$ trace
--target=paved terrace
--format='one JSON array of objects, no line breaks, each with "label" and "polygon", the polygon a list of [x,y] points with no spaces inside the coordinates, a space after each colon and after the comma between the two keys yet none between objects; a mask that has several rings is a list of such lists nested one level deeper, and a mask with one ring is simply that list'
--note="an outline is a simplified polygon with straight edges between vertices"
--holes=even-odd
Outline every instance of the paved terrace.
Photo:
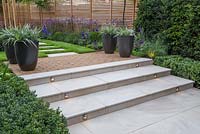
[{"label": "paved terrace", "polygon": [[26,71],[21,71],[18,66],[19,65],[10,65],[10,67],[15,74],[20,75],[30,74],[37,73],[46,72],[51,71],[64,69],[76,67],[86,66],[98,64],[111,62],[118,61],[126,60],[135,58],[136,57],[124,58],[120,58],[118,54],[117,53],[113,54],[106,54],[103,52],[97,52],[93,53],[79,54],[74,55],[62,56],[58,57],[44,58],[39,58],[38,60],[38,64],[36,70],[32,71],[24,72]]}]

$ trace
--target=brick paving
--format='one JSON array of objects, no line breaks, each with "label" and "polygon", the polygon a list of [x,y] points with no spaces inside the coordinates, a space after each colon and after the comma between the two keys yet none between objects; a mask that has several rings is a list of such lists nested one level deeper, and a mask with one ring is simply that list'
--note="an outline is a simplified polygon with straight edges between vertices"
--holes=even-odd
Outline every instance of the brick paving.
[{"label": "brick paving", "polygon": [[9,66],[15,74],[20,75],[30,74],[37,73],[52,71],[57,70],[65,69],[69,68],[85,66],[99,64],[106,63],[110,62],[119,61],[136,58],[137,57],[124,58],[120,58],[119,54],[118,53],[112,54],[106,54],[103,52],[93,52],[95,53],[90,53],[73,55],[57,57],[45,58],[40,58],[38,59],[38,63],[36,69],[33,71],[21,71],[18,65],[11,65]]}]

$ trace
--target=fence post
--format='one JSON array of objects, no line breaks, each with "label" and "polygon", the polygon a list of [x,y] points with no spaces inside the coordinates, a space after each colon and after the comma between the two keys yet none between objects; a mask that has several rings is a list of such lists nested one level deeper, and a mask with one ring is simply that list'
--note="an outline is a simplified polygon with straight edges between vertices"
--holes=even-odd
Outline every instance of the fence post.
[{"label": "fence post", "polygon": [[92,21],[93,17],[93,0],[90,0],[90,18]]},{"label": "fence post", "polygon": [[31,13],[31,6],[29,2],[28,6],[29,14],[28,18],[29,18],[28,22],[31,23],[32,16]]},{"label": "fence post", "polygon": [[7,23],[6,14],[5,4],[5,0],[2,0],[2,4],[3,12],[4,23],[5,27],[7,27]]},{"label": "fence post", "polygon": [[133,21],[135,21],[135,17],[136,9],[137,0],[134,0],[133,3],[134,4],[133,11]]},{"label": "fence post", "polygon": [[12,27],[11,18],[10,5],[10,1],[8,0],[7,3],[8,16],[9,27]]},{"label": "fence post", "polygon": [[112,13],[113,4],[113,0],[110,0],[110,20],[112,25],[112,21],[113,15],[112,17],[113,11]]},{"label": "fence post", "polygon": [[58,1],[54,0],[54,17],[57,19],[56,6],[57,8],[57,2]]},{"label": "fence post", "polygon": [[73,0],[71,0],[70,3],[71,15],[71,30],[74,31],[73,16]]},{"label": "fence post", "polygon": [[16,0],[12,0],[12,5],[13,15],[13,19],[14,27],[16,27],[16,13],[15,12],[16,10],[15,6],[16,8],[15,1]]},{"label": "fence post", "polygon": [[70,3],[71,15],[72,18],[73,16],[73,0],[71,0]]}]

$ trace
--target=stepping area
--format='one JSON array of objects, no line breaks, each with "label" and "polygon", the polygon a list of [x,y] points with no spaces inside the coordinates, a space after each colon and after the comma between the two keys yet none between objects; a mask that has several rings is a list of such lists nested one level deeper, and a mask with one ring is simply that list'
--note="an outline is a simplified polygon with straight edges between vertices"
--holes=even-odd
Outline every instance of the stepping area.
[{"label": "stepping area", "polygon": [[[60,109],[67,120],[70,134],[150,134],[166,134],[180,131],[181,134],[188,134],[189,130],[195,134],[199,127],[195,127],[200,124],[200,122],[192,115],[197,115],[200,111],[200,90],[193,88],[193,81],[171,75],[171,70],[169,69],[153,65],[152,59],[135,57],[125,58],[121,58],[116,54],[106,55],[102,52],[95,52],[97,53],[81,54],[83,55],[78,54],[39,59],[39,70],[26,73],[15,70],[15,66],[11,66],[14,72],[18,74],[27,81],[31,91],[34,91],[37,95],[37,97],[42,99],[50,104],[50,108],[55,109]],[[183,127],[188,129],[186,130],[182,129],[182,125],[187,125]],[[50,62],[58,62],[53,64]],[[40,69],[41,67],[45,70]]]},{"label": "stepping area", "polygon": [[63,48],[51,45],[49,45],[45,43],[40,42],[39,45],[39,52],[46,53],[44,54],[54,53],[58,53],[63,52],[66,50],[64,49]]},{"label": "stepping area", "polygon": [[15,74],[19,75],[32,74],[36,73],[47,72],[51,71],[60,70],[77,67],[81,67],[86,66],[99,64],[106,63],[110,62],[123,61],[135,58],[136,57],[124,58],[120,58],[117,53],[113,54],[107,55],[103,52],[95,52],[93,53],[89,53],[72,55],[55,57],[48,58],[39,58],[38,61],[37,68],[33,71],[21,71],[17,65],[9,65],[9,66]]},{"label": "stepping area", "polygon": [[78,53],[72,52],[67,52],[65,53],[60,53],[52,54],[48,54],[48,57],[54,57],[63,56],[74,55]]},{"label": "stepping area", "polygon": [[200,93],[199,89],[190,89],[185,91],[180,92],[154,100],[132,107],[122,110],[105,115],[92,119],[83,122],[75,125],[69,126],[70,133],[73,134],[199,134],[200,130],[200,115],[199,117],[200,111]]},{"label": "stepping area", "polygon": [[[95,54],[108,56],[106,60],[105,56],[101,62],[92,62],[95,61],[101,61],[101,57],[97,57],[86,64],[79,64],[80,66],[72,66],[68,68],[54,70],[47,72],[35,72],[32,74],[26,74],[20,73],[20,76],[26,80],[30,87],[30,90],[35,92],[37,96],[50,104],[50,108],[55,109],[59,108],[67,119],[70,134],[150,134],[148,133],[163,134],[173,133],[173,131],[179,131],[183,134],[188,134],[180,128],[189,120],[191,123],[187,125],[190,131],[200,129],[197,127],[193,127],[193,125],[200,125],[200,121],[192,116],[198,113],[200,108],[200,91],[194,88],[193,87],[193,81],[174,76],[170,74],[171,70],[169,69],[153,65],[152,59],[131,57],[132,58],[117,58],[116,54],[106,55],[101,52],[95,53]],[[87,54],[83,54],[83,56],[77,55],[62,56],[66,58],[79,56],[86,62],[85,57],[89,58]],[[172,125],[177,125],[176,129]],[[52,57],[58,59],[60,57]],[[167,130],[162,130],[163,127]]]}]

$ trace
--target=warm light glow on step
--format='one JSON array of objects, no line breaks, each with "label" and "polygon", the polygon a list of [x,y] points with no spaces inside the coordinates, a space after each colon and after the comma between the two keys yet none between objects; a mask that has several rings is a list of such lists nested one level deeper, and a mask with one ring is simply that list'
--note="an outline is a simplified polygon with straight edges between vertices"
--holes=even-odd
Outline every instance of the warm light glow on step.
[{"label": "warm light glow on step", "polygon": [[136,67],[139,67],[139,64],[136,64]]},{"label": "warm light glow on step", "polygon": [[157,78],[157,74],[154,74],[154,78]]},{"label": "warm light glow on step", "polygon": [[177,87],[176,90],[176,92],[179,92],[179,87]]},{"label": "warm light glow on step", "polygon": [[87,120],[88,118],[88,117],[85,113],[82,117],[83,120]]},{"label": "warm light glow on step", "polygon": [[54,77],[50,77],[50,82],[54,82],[55,80],[55,78]]},{"label": "warm light glow on step", "polygon": [[65,94],[64,98],[67,99],[69,98],[69,95]]}]

